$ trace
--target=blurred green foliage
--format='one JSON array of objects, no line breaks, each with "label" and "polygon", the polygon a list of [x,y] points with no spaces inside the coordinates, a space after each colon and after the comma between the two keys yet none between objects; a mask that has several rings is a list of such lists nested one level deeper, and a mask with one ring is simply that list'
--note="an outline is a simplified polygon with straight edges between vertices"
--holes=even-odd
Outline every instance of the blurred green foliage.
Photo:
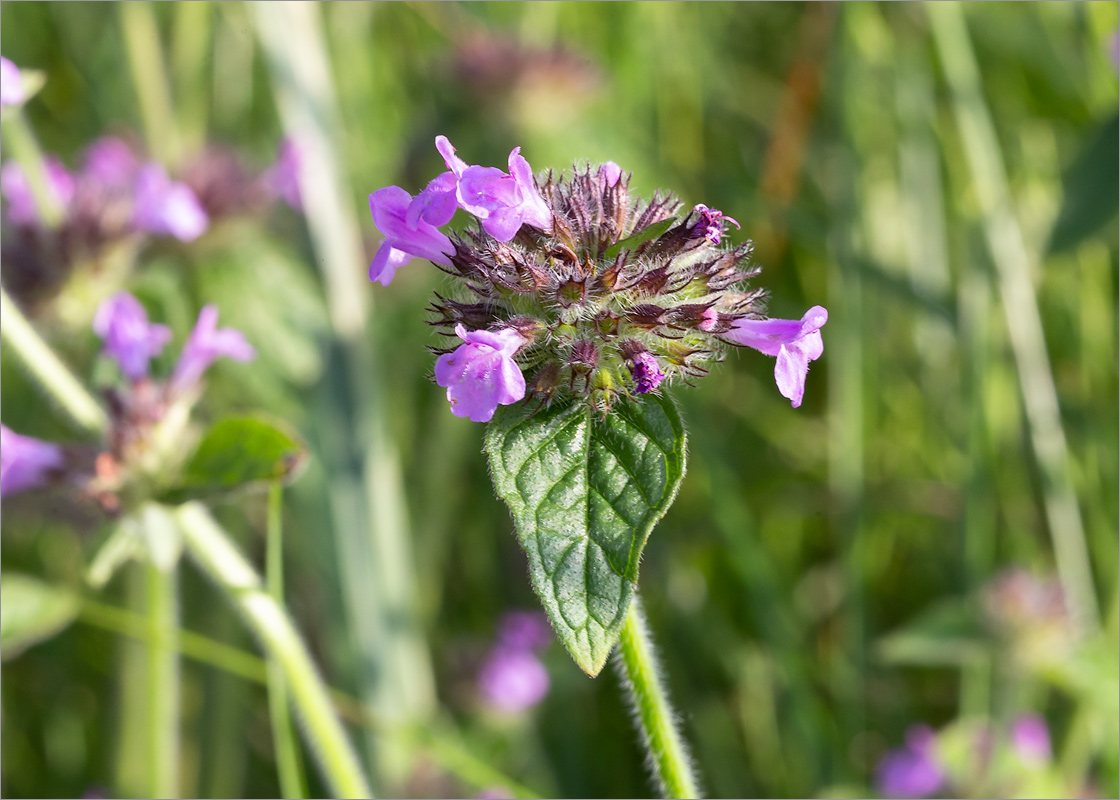
[{"label": "blurred green foliage", "polygon": [[[637,192],[665,188],[734,216],[754,243],[773,316],[797,317],[813,303],[829,308],[824,357],[813,365],[803,407],[793,411],[772,384],[773,361],[751,351],[733,354],[696,388],[674,388],[690,433],[689,471],[677,502],[651,536],[640,572],[646,608],[697,763],[712,796],[866,795],[881,754],[902,742],[907,726],[1045,713],[1052,729],[1060,791],[1117,795],[1118,280],[1116,3],[969,4],[963,10],[1002,158],[1036,290],[1103,627],[1042,663],[990,642],[981,597],[992,578],[1013,564],[1046,576],[1055,571],[1045,494],[974,182],[925,6],[914,4],[563,3],[335,3],[320,8],[342,120],[340,153],[370,256],[377,243],[364,195],[393,182],[414,192],[443,167],[431,141],[445,133],[470,163],[501,164],[516,144],[537,170],[612,159],[631,172]],[[370,284],[370,330],[407,501],[421,631],[436,674],[439,725],[456,725],[464,748],[545,796],[646,796],[650,784],[613,675],[588,680],[558,645],[546,655],[553,692],[527,717],[501,720],[481,708],[471,681],[502,611],[537,606],[507,510],[495,497],[481,450],[482,427],[453,417],[432,381],[425,306],[447,278],[416,261],[388,289]],[[210,302],[261,351],[256,363],[215,367],[202,414],[267,411],[309,439],[313,459],[286,496],[287,602],[332,686],[357,693],[356,633],[343,611],[325,465],[355,435],[331,412],[346,400],[314,252],[300,217],[283,208],[267,218],[227,224],[193,246],[150,249],[126,285],[182,340],[202,303]],[[3,664],[3,792],[10,796],[70,796],[116,789],[123,692],[116,678],[123,640],[85,614],[81,623]],[[94,136],[144,130],[116,4],[4,3],[0,51],[19,65],[43,70],[48,82],[26,111],[42,146],[72,165]],[[283,135],[250,10],[241,4],[155,4],[178,140],[184,153],[206,141],[232,145],[255,167],[267,165]],[[263,686],[213,665],[183,660],[181,790],[185,796],[276,796],[278,790]],[[90,556],[110,529],[75,497],[30,495],[4,500],[2,566],[81,593]],[[97,344],[87,326],[93,310],[78,275],[33,320],[82,376],[90,375]],[[63,440],[73,437],[7,355],[2,363],[4,423],[24,434]],[[181,582],[183,628],[252,650],[234,615],[189,566]],[[419,746],[400,794],[459,797],[477,792]],[[215,510],[257,564],[263,562],[265,497],[245,495]],[[106,598],[124,603],[124,584],[113,581]]]}]

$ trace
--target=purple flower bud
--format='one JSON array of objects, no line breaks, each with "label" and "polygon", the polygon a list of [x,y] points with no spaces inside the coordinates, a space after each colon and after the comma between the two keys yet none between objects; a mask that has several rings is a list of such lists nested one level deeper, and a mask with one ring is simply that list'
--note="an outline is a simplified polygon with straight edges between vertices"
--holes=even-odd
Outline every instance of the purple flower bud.
[{"label": "purple flower bud", "polygon": [[510,611],[503,615],[499,623],[497,637],[499,645],[509,649],[532,650],[541,650],[551,642],[553,637],[552,630],[545,615],[538,611]]},{"label": "purple flower bud", "polygon": [[169,384],[172,392],[176,394],[185,393],[194,387],[211,364],[218,358],[224,356],[243,362],[255,359],[256,351],[245,339],[241,332],[232,328],[217,329],[218,309],[212,305],[206,305],[201,310],[196,325],[183,348]]},{"label": "purple flower bud", "polygon": [[104,352],[118,363],[123,374],[132,381],[137,381],[147,376],[149,359],[158,355],[171,337],[171,331],[167,326],[149,323],[146,311],[136,298],[124,291],[105,299],[98,308],[93,321],[93,330],[104,342]]},{"label": "purple flower bud", "polygon": [[114,189],[130,185],[134,179],[139,168],[139,162],[131,147],[120,138],[108,136],[98,139],[90,145],[86,153],[81,177]]},{"label": "purple flower bud", "polygon": [[636,383],[635,392],[639,394],[647,393],[657,388],[664,378],[656,358],[647,351],[641,351],[634,356],[630,366],[631,375]]},{"label": "purple flower bud", "polygon": [[776,356],[775,380],[782,395],[790,400],[793,408],[801,406],[809,362],[818,359],[823,353],[823,341],[819,330],[827,321],[827,312],[822,306],[814,306],[806,312],[800,321],[777,319],[756,320],[740,319],[732,322],[732,329],[722,335],[738,344],[751,347],[767,355]]},{"label": "purple flower bud", "polygon": [[[0,192],[9,203],[8,218],[14,225],[34,225],[38,223],[38,212],[30,186],[22,169],[17,163],[9,162],[0,169]],[[75,181],[62,162],[52,156],[47,156],[44,161],[48,189],[62,208],[68,207],[75,193]]]},{"label": "purple flower bud", "polygon": [[292,139],[286,137],[280,144],[275,163],[265,172],[263,179],[265,187],[273,196],[282,198],[294,211],[302,212],[303,208],[299,182],[299,175],[301,160],[300,149]]},{"label": "purple flower bud", "polygon": [[531,651],[499,646],[490,652],[480,671],[478,678],[478,687],[485,700],[497,710],[508,713],[517,713],[528,709],[540,702],[548,693],[550,686],[549,676],[543,664]]},{"label": "purple flower bud", "polygon": [[942,787],[945,775],[936,757],[936,741],[933,733],[927,726],[915,726],[908,731],[906,745],[902,748],[888,752],[877,767],[876,780],[880,793],[887,797],[918,798],[931,796]]},{"label": "purple flower bud", "polygon": [[722,237],[724,222],[734,224],[736,228],[740,228],[739,223],[732,218],[724,216],[721,211],[709,208],[701,203],[694,207],[693,211],[698,214],[700,218],[693,229],[698,235],[702,235],[714,245],[719,245]]},{"label": "purple flower bud", "polygon": [[171,181],[163,168],[159,164],[151,163],[144,166],[137,176],[135,188],[135,208],[133,222],[136,228],[154,234],[171,234],[183,242],[193,241],[205,232],[209,224],[209,219],[192,190],[184,184]]},{"label": "purple flower bud", "polygon": [[620,166],[611,160],[599,166],[599,177],[602,184],[607,187],[614,187],[619,181],[622,174],[622,170]]},{"label": "purple flower bud", "polygon": [[1019,717],[1011,723],[1010,733],[1013,746],[1021,761],[1028,766],[1038,766],[1049,762],[1052,754],[1050,736],[1046,722],[1040,715],[1028,714]]},{"label": "purple flower bud", "polygon": [[416,256],[444,266],[451,266],[449,255],[455,251],[449,238],[432,225],[417,216],[414,225],[410,225],[407,219],[412,197],[400,187],[390,186],[374,191],[369,197],[371,212],[375,226],[386,237],[370,266],[369,279],[389,286],[397,269]]},{"label": "purple flower bud", "polygon": [[0,497],[35,488],[44,484],[49,480],[51,472],[62,469],[64,462],[64,453],[61,446],[15,433],[5,426],[0,425]]},{"label": "purple flower bud", "polygon": [[25,99],[20,70],[15,64],[6,58],[0,56],[0,106],[16,105],[22,103]]},{"label": "purple flower bud", "polygon": [[438,385],[447,388],[447,396],[454,416],[468,417],[475,422],[487,422],[492,418],[498,405],[508,405],[519,401],[524,397],[526,389],[525,378],[512,357],[527,340],[516,331],[508,328],[498,331],[468,331],[460,324],[456,326],[456,333],[465,343],[452,352],[439,357],[435,366],[435,376]]}]

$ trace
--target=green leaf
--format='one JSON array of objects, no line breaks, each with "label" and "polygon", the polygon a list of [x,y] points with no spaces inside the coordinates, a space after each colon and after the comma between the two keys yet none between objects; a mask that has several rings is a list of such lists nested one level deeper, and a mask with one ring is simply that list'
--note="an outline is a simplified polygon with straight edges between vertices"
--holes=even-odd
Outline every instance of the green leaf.
[{"label": "green leaf", "polygon": [[671,217],[647,226],[629,237],[618,242],[611,246],[602,254],[602,258],[607,260],[615,258],[623,249],[635,250],[639,245],[659,237],[677,222],[676,217]]},{"label": "green leaf", "polygon": [[302,442],[275,422],[258,417],[238,417],[224,420],[213,426],[203,439],[187,465],[181,482],[164,499],[179,501],[231,490],[250,484],[278,480],[294,480],[306,460],[306,449]]},{"label": "green leaf", "polygon": [[18,573],[6,572],[0,578],[0,651],[4,660],[8,660],[20,654],[30,646],[55,636],[73,622],[79,611],[79,602],[76,596],[68,592],[51,586],[33,577]]},{"label": "green leaf", "polygon": [[1093,235],[1117,215],[1118,201],[1115,182],[1120,171],[1120,157],[1117,150],[1117,139],[1120,134],[1120,117],[1115,115],[1098,126],[1087,139],[1076,159],[1063,176],[1064,203],[1050,236],[1050,252],[1070,251],[1083,240]]},{"label": "green leaf", "polygon": [[486,449],[497,493],[511,509],[518,539],[528,555],[532,583],[561,640],[582,669],[593,677],[601,670],[620,633],[636,585],[641,554],[651,530],[673,502],[685,471],[685,433],[678,411],[668,397],[648,395],[641,400],[620,400],[603,419],[581,402],[555,406],[532,415],[530,403],[501,407],[486,431]]}]

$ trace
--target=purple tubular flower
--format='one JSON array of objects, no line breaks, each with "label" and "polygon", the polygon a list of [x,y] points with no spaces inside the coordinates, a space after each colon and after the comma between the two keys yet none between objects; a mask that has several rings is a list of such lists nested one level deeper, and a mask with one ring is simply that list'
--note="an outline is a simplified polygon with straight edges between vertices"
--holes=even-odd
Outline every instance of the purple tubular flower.
[{"label": "purple tubular flower", "polygon": [[721,211],[709,208],[705,205],[699,204],[694,207],[693,211],[701,217],[693,229],[702,234],[714,245],[720,245],[724,222],[734,224],[737,229],[741,227],[737,221],[724,215]]},{"label": "purple tubular flower", "polygon": [[498,710],[507,713],[517,713],[528,709],[540,702],[548,693],[550,686],[548,672],[535,654],[528,650],[498,646],[492,650],[482,667],[478,677],[478,685],[482,695],[488,703]]},{"label": "purple tubular flower", "polygon": [[115,188],[128,186],[134,179],[139,168],[138,159],[129,145],[119,138],[108,136],[98,139],[90,145],[86,152],[82,173],[82,177],[108,187]]},{"label": "purple tubular flower", "polygon": [[171,181],[163,168],[157,164],[151,163],[142,167],[136,178],[134,224],[136,228],[154,234],[169,234],[185,242],[192,241],[204,233],[209,225],[209,219],[192,190],[184,184]]},{"label": "purple tubular flower", "polygon": [[517,331],[510,329],[495,331],[467,331],[461,323],[455,327],[457,335],[466,342],[453,352],[442,356],[436,361],[435,374],[437,384],[446,388],[452,412],[455,416],[468,417],[475,422],[487,422],[492,418],[498,405],[508,405],[519,401],[525,396],[526,386],[524,376],[512,357],[526,341]]},{"label": "purple tubular flower", "polygon": [[409,208],[414,200],[406,191],[396,186],[389,186],[373,192],[369,197],[371,212],[375,226],[386,237],[370,266],[369,279],[389,286],[397,269],[414,257],[420,257],[444,266],[451,266],[449,255],[455,251],[450,239],[433,225],[416,215],[414,226],[408,223]]},{"label": "purple tubular flower", "polygon": [[[0,191],[9,203],[8,217],[12,223],[22,225],[35,225],[38,221],[38,212],[30,186],[24,173],[20,166],[12,161],[0,168]],[[48,188],[59,204],[64,208],[68,206],[75,193],[75,180],[59,159],[48,155],[45,159],[45,167]]]},{"label": "purple tubular flower", "polygon": [[284,138],[280,144],[275,163],[268,169],[263,177],[265,186],[272,195],[281,198],[295,211],[302,212],[303,208],[299,182],[301,155],[299,148],[291,138]]},{"label": "purple tubular flower", "polygon": [[647,351],[643,351],[634,356],[630,368],[632,376],[636,383],[635,392],[639,394],[647,393],[657,388],[665,377],[661,370],[656,358]]},{"label": "purple tubular flower", "polygon": [[723,335],[735,343],[753,348],[767,355],[776,356],[775,379],[781,394],[790,400],[793,408],[801,406],[809,363],[823,355],[823,341],[819,330],[827,321],[827,310],[820,306],[814,306],[806,312],[800,321],[778,319],[756,320],[739,319],[732,323],[732,328]]},{"label": "purple tubular flower", "polygon": [[16,105],[22,103],[25,99],[20,70],[15,64],[6,58],[0,56],[0,106]]},{"label": "purple tubular flower", "polygon": [[888,752],[879,764],[876,773],[876,780],[880,793],[886,797],[911,798],[929,797],[939,790],[945,781],[944,772],[936,757],[935,748],[936,744],[933,732],[927,726],[915,726],[908,731],[906,745],[902,748]]},{"label": "purple tubular flower", "polygon": [[1028,766],[1038,766],[1049,762],[1052,754],[1050,736],[1046,722],[1040,715],[1028,714],[1019,717],[1011,723],[1010,733],[1013,746],[1021,761]]},{"label": "purple tubular flower", "polygon": [[244,362],[254,359],[257,352],[245,339],[241,332],[232,328],[217,329],[218,309],[212,305],[206,305],[201,310],[196,324],[182,350],[170,382],[172,392],[178,394],[187,392],[197,384],[208,367],[219,357],[227,357]]},{"label": "purple tubular flower", "polygon": [[64,451],[61,446],[15,433],[5,426],[0,425],[0,497],[38,487],[49,481],[51,473],[62,468],[65,461]]},{"label": "purple tubular flower", "polygon": [[436,227],[443,225],[450,221],[457,207],[457,189],[459,176],[468,168],[467,164],[455,154],[455,149],[444,135],[436,136],[435,142],[437,149],[443,157],[448,170],[432,180],[424,190],[419,193],[409,206],[406,216],[406,222],[410,228],[414,229],[420,219]]},{"label": "purple tubular flower", "polygon": [[552,630],[545,615],[535,611],[510,611],[503,615],[499,623],[497,640],[500,646],[511,649],[528,650],[541,650],[551,642],[553,637]]},{"label": "purple tubular flower", "polygon": [[149,323],[146,311],[136,298],[124,291],[105,299],[98,308],[93,321],[93,330],[104,342],[104,352],[118,362],[123,374],[133,382],[147,377],[150,358],[158,355],[171,338],[171,331],[167,326]]}]

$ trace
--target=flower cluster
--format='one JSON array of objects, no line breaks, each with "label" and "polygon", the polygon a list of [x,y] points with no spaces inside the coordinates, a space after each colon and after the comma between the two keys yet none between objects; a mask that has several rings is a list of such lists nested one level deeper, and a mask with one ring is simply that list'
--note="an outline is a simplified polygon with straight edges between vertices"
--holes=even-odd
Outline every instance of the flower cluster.
[{"label": "flower cluster", "polygon": [[55,483],[73,483],[97,498],[108,511],[117,509],[119,491],[134,479],[152,478],[147,473],[163,462],[165,454],[154,451],[165,446],[182,451],[182,427],[189,409],[199,396],[202,376],[213,362],[223,356],[242,362],[255,358],[255,351],[240,332],[231,328],[217,329],[217,308],[204,306],[168,381],[153,381],[149,374],[149,361],[160,354],[172,336],[168,327],[150,321],[144,308],[134,296],[121,292],[103,301],[96,313],[92,327],[103,343],[103,354],[118,365],[126,385],[107,392],[112,422],[105,449],[91,459],[82,459],[80,451],[13,433],[4,426],[0,455],[0,494],[6,495]]},{"label": "flower cluster", "polygon": [[[434,324],[463,343],[441,351],[434,378],[445,389],[454,414],[482,422],[490,420],[498,406],[518,402],[529,393],[543,403],[564,396],[580,397],[604,414],[618,397],[658,391],[662,382],[701,378],[729,345],[751,347],[776,359],[775,378],[780,391],[797,408],[802,402],[809,364],[824,352],[820,330],[827,320],[825,308],[814,306],[799,320],[767,319],[763,313],[764,292],[745,285],[758,271],[750,266],[751,244],[724,245],[727,226],[739,223],[702,204],[683,215],[673,195],[658,193],[648,200],[630,196],[629,177],[613,162],[537,179],[517,147],[510,153],[507,170],[466,164],[444,136],[435,140],[447,168],[415,197],[394,185],[369,195],[373,221],[385,238],[370,267],[369,279],[388,285],[398,269],[414,257],[425,258],[459,280],[457,297],[436,296]],[[471,214],[479,225],[457,236],[441,232],[459,208]]]},{"label": "flower cluster", "polygon": [[539,612],[515,611],[505,614],[499,624],[497,639],[482,666],[478,676],[479,691],[489,706],[506,713],[515,713],[526,710],[540,702],[548,693],[550,686],[549,675],[537,655],[552,641],[552,633],[545,616]]}]

